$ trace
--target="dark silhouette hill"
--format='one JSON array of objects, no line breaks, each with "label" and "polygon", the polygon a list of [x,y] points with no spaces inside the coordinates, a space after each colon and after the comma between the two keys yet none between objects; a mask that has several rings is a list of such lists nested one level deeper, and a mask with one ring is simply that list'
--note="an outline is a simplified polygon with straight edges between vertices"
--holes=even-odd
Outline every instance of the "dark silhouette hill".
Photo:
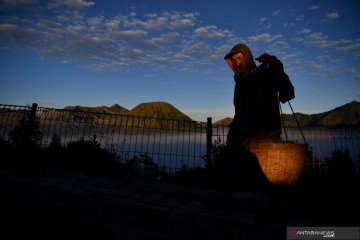
[{"label": "dark silhouette hill", "polygon": [[[339,127],[360,126],[360,102],[354,101],[328,111],[321,113],[315,114],[311,114],[295,113],[297,119],[301,126],[306,127],[314,126],[335,127]],[[293,114],[283,114],[285,126],[296,127],[296,121]],[[216,124],[223,125],[228,125],[232,122],[232,118],[225,118],[221,120],[214,123]]]},{"label": "dark silhouette hill", "polygon": [[[299,122],[302,126],[320,126],[331,127],[354,126],[360,126],[360,102],[354,101],[351,102],[326,112],[315,114],[308,114],[296,113],[296,116]],[[284,114],[284,121],[286,126],[296,126],[295,117],[291,114]]]},{"label": "dark silhouette hill", "polygon": [[[172,105],[166,102],[154,102],[142,103],[130,110],[127,109],[117,104],[110,107],[104,106],[95,107],[77,106],[68,106],[63,109],[67,110],[73,110],[89,112],[108,113],[122,115],[138,116],[161,119],[168,119],[184,121],[192,121],[192,119]],[[313,114],[295,113],[297,119],[301,126],[306,127],[314,126],[339,127],[360,126],[360,102],[356,101],[351,102],[322,113]],[[283,114],[284,122],[286,126],[293,127],[297,126],[293,114]],[[232,120],[229,116],[214,123],[216,125],[230,125]]]},{"label": "dark silhouette hill", "polygon": [[[134,117],[132,121],[133,126],[161,129],[186,128],[193,124],[196,124],[196,122],[169,103],[163,102],[149,102],[147,103],[142,103],[138,105],[130,111],[129,115]],[[137,118],[141,116],[143,118]]]},{"label": "dark silhouette hill", "polygon": [[[154,128],[158,129],[173,128],[178,128],[189,127],[189,124],[197,124],[190,117],[185,114],[169,103],[159,101],[161,102],[152,102],[142,103],[138,105],[131,110],[130,111],[126,109],[117,104],[110,107],[103,106],[97,107],[71,106],[65,107],[64,110],[71,110],[87,112],[100,113],[109,113],[113,114],[124,115],[124,118],[118,119],[117,124],[121,125],[141,127]],[[95,121],[98,117],[94,116],[86,120],[89,122]],[[115,119],[105,118],[110,124],[114,124]],[[84,118],[84,116],[82,115],[78,117]]]},{"label": "dark silhouette hill", "polygon": [[233,119],[234,118],[227,117],[225,118],[220,120],[214,123],[216,125],[222,125],[229,126],[231,123]]},{"label": "dark silhouette hill", "polygon": [[161,102],[152,102],[142,103],[133,108],[134,109],[129,110],[117,104],[110,107],[104,106],[93,107],[81,106],[68,106],[64,108],[64,110],[81,111],[85,112],[104,113],[108,113],[122,115],[126,115],[152,118],[163,119],[181,120],[188,121],[192,121],[192,119],[188,116],[169,103],[159,101]]},{"label": "dark silhouette hill", "polygon": [[171,119],[180,120],[191,121],[191,118],[189,117],[185,114],[172,105],[168,103],[164,102],[149,102],[147,103],[142,103],[138,105],[130,111],[129,115],[136,116],[148,117],[160,119]]},{"label": "dark silhouette hill", "polygon": [[110,107],[104,106],[93,107],[81,106],[67,106],[63,109],[65,110],[80,111],[88,112],[101,113],[106,113],[122,115],[128,115],[130,111],[127,109],[117,104],[114,104],[114,105]]}]

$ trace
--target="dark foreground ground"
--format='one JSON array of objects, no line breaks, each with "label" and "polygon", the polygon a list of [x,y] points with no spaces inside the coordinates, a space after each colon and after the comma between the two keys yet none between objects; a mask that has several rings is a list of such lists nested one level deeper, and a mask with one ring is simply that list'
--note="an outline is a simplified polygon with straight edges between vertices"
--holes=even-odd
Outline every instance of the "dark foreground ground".
[{"label": "dark foreground ground", "polygon": [[218,190],[129,177],[116,177],[92,176],[81,173],[65,173],[60,171],[42,172],[37,171],[0,169],[1,213],[1,233],[3,239],[161,239],[286,239],[286,226],[360,226],[358,214],[359,209],[358,188],[345,189],[341,187],[333,191],[329,188],[317,187],[308,192],[305,188],[295,193],[282,190],[276,200],[272,201],[268,194],[258,194],[246,192],[236,192],[234,201],[225,201]]}]

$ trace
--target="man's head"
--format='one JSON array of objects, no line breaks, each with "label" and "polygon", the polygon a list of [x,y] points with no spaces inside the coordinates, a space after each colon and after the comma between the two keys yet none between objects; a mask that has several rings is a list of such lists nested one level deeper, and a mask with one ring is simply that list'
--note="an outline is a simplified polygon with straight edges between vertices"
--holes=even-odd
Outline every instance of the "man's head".
[{"label": "man's head", "polygon": [[231,68],[238,73],[242,73],[247,72],[251,70],[256,67],[256,65],[254,61],[253,56],[249,48],[244,44],[240,43],[240,44],[235,45],[231,50],[225,57],[226,60]]}]

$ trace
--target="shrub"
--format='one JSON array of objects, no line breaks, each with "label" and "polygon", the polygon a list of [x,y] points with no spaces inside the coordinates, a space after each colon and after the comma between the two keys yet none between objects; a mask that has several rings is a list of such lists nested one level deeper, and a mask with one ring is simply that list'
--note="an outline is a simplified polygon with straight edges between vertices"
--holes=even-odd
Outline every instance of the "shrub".
[{"label": "shrub", "polygon": [[[97,173],[101,174],[114,173],[122,167],[123,170],[123,164],[121,163],[119,158],[116,154],[105,149],[102,149],[100,145],[96,140],[96,135],[94,135],[92,139],[88,140],[81,139],[77,141],[73,141],[68,143],[64,150],[64,156],[63,160],[66,167],[75,170],[82,170],[91,173]],[[50,146],[54,149],[59,148],[57,140]]]},{"label": "shrub", "polygon": [[40,148],[40,144],[43,136],[41,132],[39,130],[39,123],[37,118],[34,112],[29,110],[28,111],[24,111],[23,117],[20,119],[17,125],[9,134],[10,139],[10,143],[15,147],[30,150],[37,150]]}]

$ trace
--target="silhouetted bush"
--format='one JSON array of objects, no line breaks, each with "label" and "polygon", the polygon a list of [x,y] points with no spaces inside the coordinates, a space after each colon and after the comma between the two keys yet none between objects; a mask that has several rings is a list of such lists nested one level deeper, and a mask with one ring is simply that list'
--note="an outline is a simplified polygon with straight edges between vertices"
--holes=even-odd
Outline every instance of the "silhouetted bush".
[{"label": "silhouetted bush", "polygon": [[333,152],[331,157],[328,163],[328,174],[332,177],[343,179],[345,178],[346,179],[355,175],[356,171],[355,172],[355,167],[352,160],[351,160],[349,151],[350,150],[346,149],[344,151],[336,150]]},{"label": "silhouetted bush", "polygon": [[209,161],[205,155],[203,158],[205,164],[205,168],[212,171],[216,171],[222,168],[226,157],[226,149],[228,145],[227,143],[222,142],[221,138],[219,136],[219,138],[215,140],[212,144],[211,155],[211,161]]},{"label": "silhouetted bush", "polygon": [[26,110],[16,126],[9,134],[10,142],[14,147],[23,149],[24,150],[32,151],[39,150],[41,141],[43,136],[39,129],[39,123],[35,113],[29,110]]},{"label": "silhouetted bush", "polygon": [[296,188],[298,198],[306,200],[312,203],[315,201],[320,202],[326,205],[335,205],[344,207],[357,205],[358,199],[357,193],[360,186],[360,176],[356,172],[353,162],[350,157],[349,151],[347,149],[343,151],[339,150],[333,151],[331,157],[323,164],[313,169],[309,172],[305,169]]},{"label": "silhouetted bush", "polygon": [[2,165],[7,166],[28,167],[35,163],[39,158],[41,151],[41,146],[42,134],[39,130],[39,123],[34,111],[28,110],[24,110],[22,116],[15,127],[9,134],[9,141],[2,139],[0,145],[1,151]]},{"label": "silhouetted bush", "polygon": [[198,168],[188,168],[184,165],[181,169],[171,176],[169,176],[170,181],[178,183],[183,184],[200,187],[215,188],[221,187],[221,175],[224,169],[225,160],[226,156],[226,150],[227,144],[223,142],[220,137],[212,143],[211,160],[207,159],[207,156],[203,156],[203,160],[206,168],[196,167]]},{"label": "silhouetted bush", "polygon": [[329,158],[325,159],[324,163],[318,166],[312,166],[308,172],[305,168],[301,177],[302,185],[303,183],[314,185],[314,184],[331,185],[340,185],[346,182],[352,181],[352,179],[356,177],[356,170],[353,161],[351,160],[349,150],[345,149],[344,151],[338,150],[333,151]]},{"label": "silhouetted bush", "polygon": [[96,140],[95,134],[92,139],[88,140],[81,139],[77,141],[73,141],[68,143],[66,147],[62,150],[59,145],[59,140],[55,138],[49,146],[50,151],[55,152],[62,151],[60,164],[67,169],[72,170],[83,171],[87,173],[98,174],[113,174],[122,173],[124,169],[124,165],[116,154],[105,149],[101,148],[100,144]]}]

